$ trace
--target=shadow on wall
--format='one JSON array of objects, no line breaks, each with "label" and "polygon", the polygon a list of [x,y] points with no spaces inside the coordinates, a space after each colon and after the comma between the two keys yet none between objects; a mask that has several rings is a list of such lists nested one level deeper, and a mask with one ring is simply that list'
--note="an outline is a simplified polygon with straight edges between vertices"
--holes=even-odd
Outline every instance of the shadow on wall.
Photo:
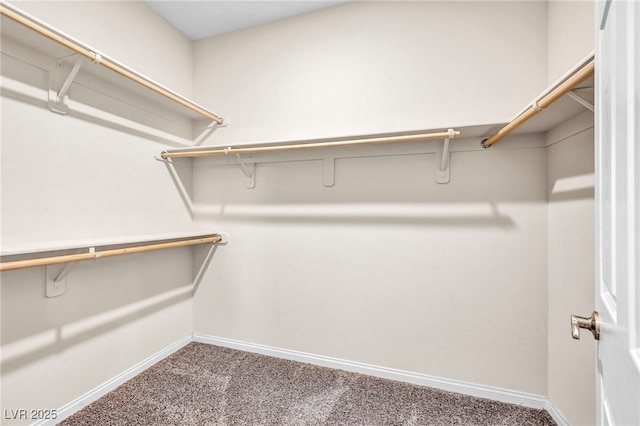
[{"label": "shadow on wall", "polygon": [[595,177],[593,173],[586,173],[581,175],[569,176],[563,178],[559,178],[554,182],[549,195],[549,201],[552,202],[568,201],[573,200],[593,200],[595,196]]},{"label": "shadow on wall", "polygon": [[197,205],[194,209],[194,217],[200,219],[217,218],[238,223],[257,222],[280,224],[292,224],[319,223],[330,226],[343,225],[353,226],[364,225],[392,225],[398,227],[458,227],[475,228],[496,227],[506,230],[515,229],[516,225],[511,216],[501,212],[495,203],[448,205],[372,205],[332,204],[308,206],[302,205],[256,205],[252,206],[234,205]]},{"label": "shadow on wall", "polygon": [[[302,154],[251,155],[245,160],[255,163],[255,188],[246,188],[244,175],[235,158],[215,157],[169,160],[165,164],[183,201],[195,220],[219,220],[243,222],[260,221],[278,223],[316,223],[330,225],[387,225],[437,227],[495,227],[507,230],[518,226],[501,206],[547,202],[545,148],[535,147],[529,149],[481,151],[455,151],[451,153],[451,181],[446,184],[437,184],[433,178],[436,167],[435,142],[415,143],[418,151],[408,154],[404,153],[412,148],[405,143],[376,149],[374,155],[369,148],[309,150]],[[316,158],[323,155],[335,162],[335,184],[323,186],[324,160]]]},{"label": "shadow on wall", "polygon": [[[92,75],[87,75],[71,84],[68,97],[68,116],[172,147],[183,147],[187,145],[201,144],[216,131],[217,126],[210,126],[207,120],[183,115],[186,113],[173,105],[165,106],[155,100],[149,100],[132,94],[140,91],[139,87],[127,81],[121,81],[119,85],[125,85],[124,89]],[[55,66],[55,57],[36,65],[30,64],[11,54],[2,53],[2,96],[49,110],[48,102],[49,80],[58,72]]]},{"label": "shadow on wall", "polygon": [[[59,354],[70,348],[151,316],[156,313],[170,308],[192,298],[218,246],[196,247],[173,249],[78,262],[66,277],[66,293],[53,299],[45,297],[45,267],[37,267],[2,272],[2,355],[1,368],[4,375],[55,354]],[[52,265],[60,270],[65,265]]]},{"label": "shadow on wall", "polygon": [[183,161],[170,161],[163,162],[173,182],[185,208],[189,213],[192,219],[194,210],[193,199],[193,171],[192,166],[189,160]]},{"label": "shadow on wall", "polygon": [[[150,319],[159,317],[191,299],[215,250],[208,255],[205,247],[174,249],[79,262],[66,277],[66,294],[55,298],[45,298],[45,267],[1,272],[1,367],[3,374],[8,374],[87,342],[121,331],[118,335],[131,337],[127,325],[144,323]],[[126,143],[143,143],[142,150],[149,148],[148,163],[155,167],[151,141],[171,146],[182,146],[203,130],[196,127],[202,124],[174,107],[156,103],[126,82],[117,84],[82,70],[70,87],[68,116],[61,116],[48,110],[49,79],[59,77],[56,73],[69,73],[68,63],[58,70],[51,51],[37,56],[18,41],[3,38],[1,95],[4,104],[14,100],[33,107],[34,112],[50,115],[36,126],[42,131],[27,135],[31,146],[48,143],[68,159],[72,146],[87,145],[82,155],[96,157],[100,151],[93,147],[107,147],[106,142],[91,132],[79,132],[71,122],[80,120],[99,126],[121,132],[118,150]],[[92,169],[85,165],[64,173],[65,166],[58,164],[55,172],[70,178],[63,183],[90,182],[97,191],[89,196],[101,200],[87,209],[83,193],[62,185],[56,187],[55,196],[66,204],[64,210],[57,210],[46,197],[54,192],[41,188],[29,192],[23,176],[33,172],[41,158],[16,163],[25,173],[4,181],[19,189],[14,193],[31,195],[5,201],[6,211],[22,213],[30,200],[45,208],[29,212],[28,217],[38,216],[46,237],[65,239],[64,230],[84,226],[85,233],[97,229],[95,223],[120,223],[124,229],[153,228],[171,215],[172,210],[159,212],[140,198],[145,186],[158,188],[143,181],[96,179],[94,174],[106,174],[105,170],[121,172],[115,168]],[[176,335],[180,338],[191,332],[189,315],[166,324],[155,324],[166,334],[158,333],[158,346],[163,347]],[[25,142],[24,134],[7,131],[5,143],[19,150]],[[79,223],[78,217],[63,214],[73,210],[90,212],[91,222]],[[38,180],[55,182],[59,180],[39,170]],[[182,181],[188,181],[192,168],[185,168]],[[21,227],[15,227],[12,238],[19,240]],[[138,211],[130,215],[126,208],[129,203]],[[4,257],[2,261],[18,260],[25,257]],[[68,132],[56,134],[55,129],[68,128]],[[157,338],[152,333],[143,338],[151,341]],[[21,122],[14,122],[12,128],[20,130]],[[53,265],[53,269],[60,270],[65,265]],[[44,134],[48,135],[45,142],[38,139]],[[42,158],[51,163],[51,159],[42,154]],[[181,208],[177,199],[175,212]],[[32,230],[39,227],[31,222]]]},{"label": "shadow on wall", "polygon": [[548,151],[549,169],[548,195],[549,202],[557,202],[577,200],[593,200],[595,195],[595,180],[594,167],[595,163],[594,150],[594,128],[591,126],[573,135],[568,139],[550,146]]}]

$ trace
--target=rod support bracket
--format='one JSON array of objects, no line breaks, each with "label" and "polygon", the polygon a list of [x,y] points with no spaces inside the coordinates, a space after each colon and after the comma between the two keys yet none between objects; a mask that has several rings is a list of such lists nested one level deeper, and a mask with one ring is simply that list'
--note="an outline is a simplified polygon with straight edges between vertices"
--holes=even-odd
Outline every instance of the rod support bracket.
[{"label": "rod support bracket", "polygon": [[323,187],[333,187],[335,184],[335,157],[327,156],[322,160],[323,164]]},{"label": "rod support bracket", "polygon": [[594,112],[594,104],[590,102],[583,98],[572,90],[572,91],[567,92],[567,95],[576,102],[591,111]]},{"label": "rod support bracket", "polygon": [[436,183],[440,184],[444,184],[450,182],[450,140],[455,138],[455,131],[452,129],[448,129],[448,133],[449,137],[445,138],[443,142],[441,150],[437,151],[436,156],[436,164],[435,179]]},{"label": "rod support bracket", "polygon": [[62,271],[55,265],[49,265],[45,266],[45,296],[48,298],[60,297],[66,293],[66,274],[70,268],[71,263],[67,263],[63,268]]},{"label": "rod support bracket", "polygon": [[[48,106],[50,110],[56,113],[64,115],[68,114],[69,110],[68,103],[68,98],[67,94],[73,82],[85,61],[85,58],[79,55],[72,55],[76,57],[75,63],[58,90],[55,89],[57,81],[55,82],[52,80],[58,80],[60,73],[52,71],[49,72]],[[65,58],[60,58],[56,63],[57,67],[61,69],[63,68]],[[54,76],[51,74],[57,74]]]},{"label": "rod support bracket", "polygon": [[[241,157],[240,154],[236,153],[235,156],[237,162],[240,166],[242,171],[245,176],[245,187],[248,189],[255,189],[255,163],[245,163]],[[228,151],[232,149],[230,146],[225,149],[225,155],[228,155]]]}]

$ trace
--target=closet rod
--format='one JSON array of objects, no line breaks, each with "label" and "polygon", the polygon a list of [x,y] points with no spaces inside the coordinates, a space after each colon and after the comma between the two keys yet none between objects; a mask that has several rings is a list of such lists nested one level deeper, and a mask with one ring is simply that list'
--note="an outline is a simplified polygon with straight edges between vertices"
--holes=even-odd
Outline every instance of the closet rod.
[{"label": "closet rod", "polygon": [[459,130],[451,133],[447,132],[442,132],[423,134],[369,138],[328,142],[303,143],[295,144],[254,146],[218,148],[193,150],[186,150],[164,151],[160,155],[164,159],[186,157],[194,157],[229,154],[251,153],[271,151],[277,151],[314,148],[336,147],[354,145],[374,144],[419,141],[450,138],[452,136],[457,138],[460,134]]},{"label": "closet rod", "polygon": [[94,259],[155,250],[172,248],[218,242],[222,240],[221,235],[212,235],[212,236],[196,238],[185,240],[137,246],[125,248],[91,252],[59,256],[45,257],[34,259],[15,261],[0,263],[0,271],[4,271],[63,263]]},{"label": "closet rod", "polygon": [[548,93],[532,103],[532,105],[521,114],[501,129],[494,135],[489,138],[483,140],[481,144],[483,148],[488,148],[495,143],[507,135],[536,114],[569,92],[588,78],[594,75],[595,67],[595,58],[591,60],[578,69],[569,77],[553,89]]},{"label": "closet rod", "polygon": [[95,63],[99,64],[167,98],[197,113],[214,121],[218,124],[223,124],[223,119],[215,114],[155,82],[129,69],[125,66],[110,58],[108,58],[94,51],[89,47],[63,34],[59,31],[53,28],[31,16],[8,4],[2,2],[0,5],[0,13],[30,29],[48,38],[89,59]]}]

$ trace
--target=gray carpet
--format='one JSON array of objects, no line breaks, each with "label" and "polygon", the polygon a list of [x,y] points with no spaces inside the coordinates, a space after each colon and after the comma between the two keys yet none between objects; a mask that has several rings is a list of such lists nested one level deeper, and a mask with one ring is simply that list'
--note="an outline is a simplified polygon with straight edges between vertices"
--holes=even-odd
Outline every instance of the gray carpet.
[{"label": "gray carpet", "polygon": [[64,426],[82,425],[359,425],[556,425],[547,412],[383,379],[199,343],[191,343],[62,422]]}]

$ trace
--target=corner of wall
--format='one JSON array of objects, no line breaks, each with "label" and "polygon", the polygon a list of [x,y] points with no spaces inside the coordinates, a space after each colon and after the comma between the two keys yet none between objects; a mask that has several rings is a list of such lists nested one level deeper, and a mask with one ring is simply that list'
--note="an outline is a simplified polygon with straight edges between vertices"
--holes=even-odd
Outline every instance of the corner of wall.
[{"label": "corner of wall", "polygon": [[193,80],[194,55],[191,41],[141,1],[11,1],[15,6],[44,21],[72,37],[78,39],[157,82],[187,97],[194,95]]},{"label": "corner of wall", "polygon": [[552,129],[547,133],[548,193],[547,213],[548,217],[548,368],[547,373],[548,397],[552,403],[554,411],[560,414],[567,424],[595,424],[595,397],[593,340],[583,339],[578,341],[571,339],[569,331],[569,318],[571,314],[589,311],[593,308],[593,257],[595,251],[593,229],[594,170],[593,157],[593,112],[586,111]]},{"label": "corner of wall", "polygon": [[549,84],[553,83],[581,59],[594,50],[595,41],[594,28],[594,2],[590,0],[564,1],[559,0],[548,0],[548,31],[547,36],[548,50],[548,72],[547,79]]}]

